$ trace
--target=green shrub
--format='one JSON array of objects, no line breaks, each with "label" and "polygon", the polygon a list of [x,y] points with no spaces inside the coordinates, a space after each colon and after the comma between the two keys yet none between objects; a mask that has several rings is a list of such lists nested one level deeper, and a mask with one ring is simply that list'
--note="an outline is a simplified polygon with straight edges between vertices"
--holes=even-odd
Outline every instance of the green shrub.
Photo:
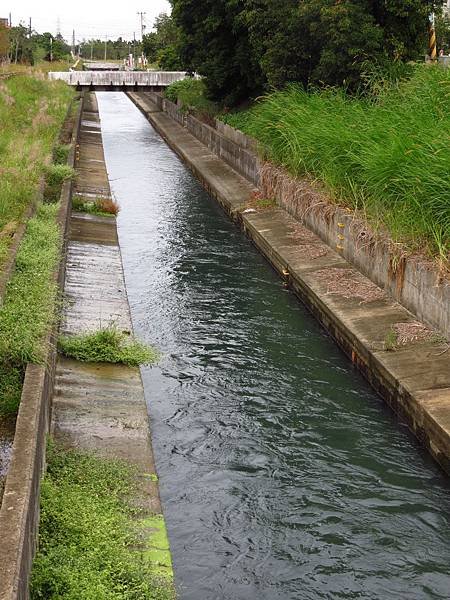
[{"label": "green shrub", "polygon": [[64,450],[51,444],[48,450],[48,467],[41,489],[41,506],[39,536],[39,550],[34,561],[31,579],[31,599],[55,600],[169,600],[175,598],[172,582],[156,573],[152,564],[146,557],[138,526],[135,520],[138,510],[131,506],[131,499],[136,486],[136,475],[131,467],[120,461],[102,460],[80,452]]},{"label": "green shrub", "polygon": [[61,336],[58,343],[58,350],[64,355],[85,362],[96,362],[119,363],[131,366],[137,366],[155,362],[158,357],[158,353],[153,349],[139,342],[133,340],[126,334],[119,331],[115,326],[110,326],[94,332],[75,336]]},{"label": "green shrub", "polygon": [[46,181],[48,186],[61,185],[65,180],[72,179],[75,175],[74,169],[66,164],[50,164],[46,169]]},{"label": "green shrub", "polygon": [[185,79],[175,82],[166,88],[164,93],[166,98],[175,103],[179,103],[183,111],[190,112],[194,112],[200,115],[211,117],[218,113],[218,105],[210,101],[206,96],[206,88],[202,79],[186,78]]}]

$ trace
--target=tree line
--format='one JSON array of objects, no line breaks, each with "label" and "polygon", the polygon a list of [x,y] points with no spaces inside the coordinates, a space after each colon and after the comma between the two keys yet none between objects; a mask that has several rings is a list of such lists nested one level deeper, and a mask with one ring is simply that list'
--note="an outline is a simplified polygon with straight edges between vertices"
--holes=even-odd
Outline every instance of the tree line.
[{"label": "tree line", "polygon": [[[39,60],[58,61],[70,58],[72,49],[61,34],[54,35],[48,32],[40,34],[22,25],[9,28],[0,22],[0,61],[7,60],[13,63],[19,63],[32,65]],[[129,41],[120,37],[115,40],[104,40],[96,39],[84,40],[76,45],[74,50],[76,54],[80,53],[85,59],[103,60],[105,56],[109,60],[121,60],[127,57],[130,53],[136,56],[140,55],[142,51],[142,43],[133,39]]]}]

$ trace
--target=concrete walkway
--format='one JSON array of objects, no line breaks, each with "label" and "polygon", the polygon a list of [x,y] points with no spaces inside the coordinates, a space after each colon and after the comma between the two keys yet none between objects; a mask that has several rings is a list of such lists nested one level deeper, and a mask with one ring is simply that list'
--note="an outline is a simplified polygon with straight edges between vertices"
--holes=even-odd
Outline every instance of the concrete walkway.
[{"label": "concrete walkway", "polygon": [[[158,132],[186,163],[210,192],[233,218],[241,220],[248,235],[300,298],[336,340],[341,347],[390,406],[406,420],[414,433],[446,471],[450,474],[450,347],[447,341],[418,322],[413,315],[362,274],[317,236],[280,208],[255,209],[251,197],[254,187],[240,175],[234,171],[183,127],[159,109],[147,94],[129,93],[128,95],[146,116]],[[405,342],[395,348],[389,346],[389,341],[394,334]]]},{"label": "concrete walkway", "polygon": [[[53,404],[51,430],[54,439],[67,447],[90,452],[105,458],[122,459],[137,467],[139,491],[135,501],[143,509],[149,540],[149,548],[160,572],[165,575],[172,577],[170,556],[160,502],[156,472],[152,452],[146,404],[139,370],[118,365],[102,364],[88,364],[58,357]],[[82,333],[113,324],[122,331],[131,332],[132,328],[118,241],[115,218],[94,216],[73,212],[71,219],[71,229],[68,250],[61,332],[66,335]],[[78,160],[75,194],[81,196],[109,196],[110,192],[103,152],[101,131],[95,94],[89,94],[85,99]],[[152,518],[150,528],[148,518]]]}]

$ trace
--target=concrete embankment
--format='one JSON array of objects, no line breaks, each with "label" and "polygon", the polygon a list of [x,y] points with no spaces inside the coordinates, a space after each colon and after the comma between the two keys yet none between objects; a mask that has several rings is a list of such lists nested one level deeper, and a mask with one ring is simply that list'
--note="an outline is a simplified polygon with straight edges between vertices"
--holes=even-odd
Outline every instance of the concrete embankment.
[{"label": "concrete embankment", "polygon": [[[54,439],[65,447],[90,452],[103,458],[124,460],[137,468],[138,489],[135,501],[142,511],[140,517],[146,522],[147,549],[155,559],[155,569],[168,578],[172,577],[171,560],[159,496],[157,477],[153,457],[147,411],[139,369],[113,364],[86,364],[58,356],[52,409],[51,432]],[[123,272],[115,218],[73,212],[70,221],[70,232],[67,255],[63,313],[60,331],[65,335],[80,334],[113,325],[121,331],[131,333],[132,328]],[[95,94],[88,94],[85,98],[80,135],[74,196],[85,198],[110,198],[110,189],[104,160],[100,122]]]},{"label": "concrete embankment", "polygon": [[448,343],[439,335],[425,327],[405,308],[348,262],[344,257],[322,241],[318,236],[281,208],[262,210],[249,209],[249,201],[255,189],[254,184],[235,171],[189,132],[179,121],[174,120],[152,101],[151,95],[131,93],[128,95],[147,117],[155,128],[198,177],[207,189],[233,218],[241,221],[244,228],[256,245],[335,339],[373,386],[394,410],[406,419],[411,429],[445,470],[450,473],[450,355]]}]

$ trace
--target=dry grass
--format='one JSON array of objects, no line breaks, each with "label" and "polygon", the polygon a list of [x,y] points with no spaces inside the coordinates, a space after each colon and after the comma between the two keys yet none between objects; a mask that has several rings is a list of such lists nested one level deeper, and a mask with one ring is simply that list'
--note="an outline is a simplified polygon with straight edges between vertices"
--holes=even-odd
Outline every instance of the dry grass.
[{"label": "dry grass", "polygon": [[414,342],[430,340],[434,334],[432,330],[427,327],[422,323],[418,321],[413,321],[411,322],[407,322],[395,323],[392,328],[396,335],[396,342],[397,346],[403,346]]},{"label": "dry grass", "polygon": [[118,214],[120,209],[119,204],[113,199],[107,199],[101,198],[96,201],[97,208],[102,212],[114,215]]},{"label": "dry grass", "polygon": [[326,294],[341,296],[348,299],[352,299],[356,298],[360,300],[360,304],[364,304],[380,300],[386,297],[385,292],[380,288],[370,281],[362,276],[359,272],[349,268],[325,268],[315,272],[315,276],[324,284],[327,286]]}]

